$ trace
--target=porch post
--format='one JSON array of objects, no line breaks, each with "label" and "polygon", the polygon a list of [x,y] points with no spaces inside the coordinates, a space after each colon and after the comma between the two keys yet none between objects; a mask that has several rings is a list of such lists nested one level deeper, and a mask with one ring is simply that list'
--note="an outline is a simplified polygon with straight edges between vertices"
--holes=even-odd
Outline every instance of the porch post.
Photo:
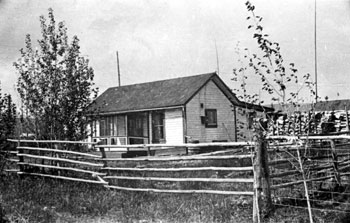
[{"label": "porch post", "polygon": [[148,125],[149,131],[148,129],[149,135],[149,144],[152,144],[153,140],[152,124],[152,111],[149,111],[148,114]]},{"label": "porch post", "polygon": [[131,144],[129,143],[128,134],[128,117],[127,119],[128,115],[126,113],[125,116],[125,131],[126,135],[125,133],[126,137],[126,145]]}]

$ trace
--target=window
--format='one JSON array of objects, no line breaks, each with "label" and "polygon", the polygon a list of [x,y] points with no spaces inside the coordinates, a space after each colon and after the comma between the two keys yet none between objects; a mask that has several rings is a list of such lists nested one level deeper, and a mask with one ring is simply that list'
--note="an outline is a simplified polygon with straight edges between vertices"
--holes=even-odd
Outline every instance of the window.
[{"label": "window", "polygon": [[205,126],[208,128],[217,128],[217,110],[215,109],[205,109],[205,115],[206,121]]},{"label": "window", "polygon": [[125,124],[125,116],[121,115],[116,115],[118,116],[107,116],[103,117],[99,120],[100,136],[124,136],[126,135]]},{"label": "window", "polygon": [[99,124],[100,124],[99,128],[100,126],[100,136],[105,136],[106,134],[106,121],[103,119],[101,119]]}]

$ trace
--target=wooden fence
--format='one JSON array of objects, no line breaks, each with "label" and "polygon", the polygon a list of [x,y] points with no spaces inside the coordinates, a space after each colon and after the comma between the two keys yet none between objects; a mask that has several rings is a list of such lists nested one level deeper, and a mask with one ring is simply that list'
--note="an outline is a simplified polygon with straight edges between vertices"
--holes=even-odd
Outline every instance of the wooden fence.
[{"label": "wooden fence", "polygon": [[16,144],[16,150],[7,151],[7,161],[16,163],[17,169],[6,169],[10,172],[15,172],[21,176],[27,175],[90,183],[100,184],[107,188],[128,191],[139,191],[161,193],[204,194],[235,195],[251,197],[254,206],[253,221],[259,223],[262,210],[261,198],[266,202],[273,201],[274,205],[298,208],[308,208],[312,220],[312,210],[342,211],[334,205],[325,209],[322,204],[331,196],[331,202],[339,206],[348,204],[338,199],[342,196],[350,194],[350,154],[349,147],[350,136],[308,136],[302,137],[280,136],[269,136],[269,143],[234,142],[230,143],[186,144],[175,145],[159,144],[135,145],[100,145],[93,143],[58,141],[8,140]]},{"label": "wooden fence", "polygon": [[303,208],[309,211],[310,218],[310,222],[313,222],[312,215],[314,211],[330,212],[350,214],[350,210],[346,208],[350,203],[346,202],[350,194],[350,171],[350,136],[343,136],[316,136],[294,137],[286,136],[270,137],[271,142],[268,149],[268,161],[270,165],[270,177],[272,197],[275,206],[279,206],[293,208]]},{"label": "wooden fence", "polygon": [[[7,155],[13,155],[13,157],[7,157],[7,161],[16,163],[17,169],[10,168],[4,171],[15,172],[20,175],[28,175],[91,183],[102,184],[107,188],[132,191],[144,191],[166,193],[196,193],[253,196],[253,169],[251,164],[254,153],[246,142],[195,144],[170,145],[166,144],[130,145],[121,146],[113,145],[99,145],[93,143],[62,141],[24,140],[13,140],[8,140],[16,144],[16,150],[6,151]],[[139,157],[123,158],[123,154],[144,155]],[[84,150],[86,152],[78,152],[73,150]],[[242,188],[249,190],[240,190]]]},{"label": "wooden fence", "polygon": [[106,175],[98,171],[103,165],[102,163],[96,162],[96,159],[101,158],[101,156],[92,154],[85,152],[78,152],[73,150],[87,150],[87,145],[92,145],[94,144],[83,142],[36,140],[9,140],[10,142],[16,143],[16,151],[3,151],[4,153],[16,155],[13,157],[8,157],[7,161],[16,163],[18,169],[6,169],[7,172],[15,172],[19,175],[27,175],[52,178],[66,180],[100,184],[107,184],[102,180],[101,176]]},{"label": "wooden fence", "polygon": [[[160,144],[119,146],[113,145],[98,145],[95,147],[100,149],[102,156],[101,160],[104,164],[102,171],[107,174],[104,179],[110,183],[106,187],[122,190],[137,191],[144,191],[166,193],[199,193],[214,194],[237,195],[253,195],[253,169],[251,165],[252,153],[247,147],[249,143],[214,143],[202,144],[188,144],[174,145]],[[163,154],[162,151],[169,151],[170,149],[174,155],[182,151],[183,155],[161,156],[153,156],[129,158],[113,157],[107,157],[113,153],[120,152],[118,153],[134,151],[145,152],[149,155],[158,153]],[[124,186],[126,185],[136,185],[136,187]],[[238,184],[249,185],[239,187]],[[250,190],[242,190],[242,188],[250,188]],[[131,183],[134,181],[138,183]]]}]

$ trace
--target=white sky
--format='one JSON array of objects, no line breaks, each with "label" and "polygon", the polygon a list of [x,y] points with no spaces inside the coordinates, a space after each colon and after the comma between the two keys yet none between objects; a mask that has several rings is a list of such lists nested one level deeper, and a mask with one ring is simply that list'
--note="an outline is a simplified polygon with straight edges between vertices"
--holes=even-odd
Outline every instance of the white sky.
[{"label": "white sky", "polygon": [[[217,70],[215,47],[216,39],[219,56],[220,75],[229,87],[234,88],[234,84],[230,79],[237,60],[234,48],[239,40],[242,48],[254,48],[251,31],[247,29],[248,24],[245,18],[249,15],[244,4],[246,0],[167,0],[41,0],[0,0],[0,78],[3,92],[11,93],[16,97],[14,86],[18,77],[12,64],[20,56],[19,49],[24,47],[24,38],[28,32],[34,41],[40,37],[39,15],[47,15],[47,8],[53,7],[56,21],[65,20],[69,37],[76,35],[80,38],[81,54],[90,58],[90,65],[95,69],[95,81],[101,93],[109,87],[117,86],[116,51],[119,51],[121,75],[121,81],[124,85],[211,72]],[[349,72],[350,66],[350,0],[317,0],[317,34],[319,94],[323,99],[326,95],[331,99],[350,99],[350,91],[347,87],[350,83]],[[256,14],[263,17],[263,27],[273,40],[280,43],[285,61],[295,63],[301,74],[309,73],[314,75],[314,0],[251,0],[256,7]],[[249,86],[258,89],[258,84],[254,80]]]}]

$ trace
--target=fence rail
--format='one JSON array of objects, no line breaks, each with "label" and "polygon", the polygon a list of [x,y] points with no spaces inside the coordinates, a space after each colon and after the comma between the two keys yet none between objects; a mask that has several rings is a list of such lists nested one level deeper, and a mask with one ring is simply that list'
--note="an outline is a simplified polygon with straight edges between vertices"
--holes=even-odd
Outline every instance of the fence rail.
[{"label": "fence rail", "polygon": [[[347,192],[350,188],[348,184],[350,172],[350,143],[349,145],[350,136],[346,135],[329,135],[325,136],[302,136],[298,137],[284,136],[270,136],[269,140],[287,141],[289,145],[280,146],[276,143],[271,145],[268,150],[271,175],[270,174],[272,195],[274,198],[276,206],[295,208],[307,208],[311,214],[310,215],[312,220],[312,211],[317,210],[328,212],[339,212],[336,206],[343,205],[349,205],[343,200],[344,196],[348,198]],[[350,210],[340,210],[342,212],[350,214]]]},{"label": "fence rail", "polygon": [[[176,188],[178,189],[160,188],[142,188],[142,184],[146,182],[182,183],[191,184],[191,183],[222,184],[251,184],[251,189],[253,181],[251,161],[253,154],[249,149],[244,149],[252,146],[252,142],[214,143],[186,144],[178,144],[174,145],[162,144],[124,145],[102,145],[78,142],[39,140],[21,140],[9,139],[10,142],[17,143],[16,151],[10,152],[18,158],[17,166],[19,167],[18,174],[53,178],[57,179],[101,184],[106,187],[121,190],[145,191],[165,193],[196,193],[213,194],[236,195],[253,195],[253,191],[227,190],[232,186],[222,188],[213,186],[214,189],[202,189],[200,188],[192,189]],[[176,151],[184,148],[188,149],[195,148],[199,150],[199,154],[189,154],[166,156],[152,156],[149,152],[146,156],[131,158],[122,158],[110,157],[111,153],[120,154],[130,151],[152,151],[171,150]],[[67,145],[80,144],[92,146],[91,153],[71,151]],[[138,181],[140,185],[134,188],[118,185],[119,182]],[[135,167],[134,164],[140,162],[149,163],[150,167]],[[235,173],[244,173],[252,177],[247,177],[231,176]],[[126,172],[133,173],[141,173],[142,177],[139,176],[125,175]],[[178,167],[183,161],[193,166],[182,166]],[[241,166],[242,160],[248,160],[245,166]],[[180,174],[180,176],[172,177],[168,175],[173,174]],[[220,166],[221,162],[226,162],[225,166]],[[224,178],[214,175],[220,173]],[[236,166],[226,166],[231,163]],[[186,177],[180,177],[182,175],[186,173]],[[108,151],[109,148],[115,149],[112,151]],[[126,163],[132,163],[130,167]],[[96,154],[99,149],[100,155]],[[92,170],[85,168],[93,168]],[[248,187],[244,186],[244,190]]]},{"label": "fence rail", "polygon": [[[5,159],[7,160],[16,162],[17,169],[12,171],[21,176],[26,175],[51,178],[65,180],[89,183],[106,184],[106,183],[100,180],[99,176],[103,176],[107,174],[100,171],[104,164],[94,161],[102,156],[84,152],[80,152],[69,150],[75,145],[83,146],[92,145],[96,143],[91,143],[76,141],[77,142],[52,140],[20,140],[10,139],[7,141],[16,143],[16,151],[8,151],[6,152],[14,157]],[[57,147],[63,148],[58,150]],[[53,148],[49,148],[50,144]]]},{"label": "fence rail", "polygon": [[[17,150],[6,153],[14,157],[8,157],[7,161],[13,161],[20,170],[7,169],[8,172],[16,172],[21,176],[25,175],[58,179],[63,180],[100,184],[107,188],[119,190],[179,194],[210,194],[240,196],[253,196],[254,204],[259,195],[258,191],[263,184],[258,182],[259,163],[256,158],[264,159],[266,154],[269,171],[268,180],[271,184],[269,188],[275,201],[275,205],[286,206],[291,206],[287,201],[291,199],[312,202],[324,202],[317,194],[332,193],[331,203],[339,205],[345,203],[337,199],[335,195],[344,196],[345,194],[336,188],[350,188],[347,183],[350,178],[350,136],[330,135],[332,136],[271,136],[267,137],[268,144],[257,144],[252,142],[234,143],[212,143],[168,145],[164,144],[124,145],[102,145],[78,142],[54,141],[8,140],[17,143]],[[158,156],[149,151],[155,151],[170,150],[177,151],[185,149],[187,150],[183,155]],[[72,151],[69,145],[80,144],[84,146],[91,146],[89,152]],[[129,158],[122,158],[120,154],[142,150],[144,156]],[[188,148],[197,148],[199,153],[194,155],[188,152]],[[266,148],[266,153],[258,152],[261,146]],[[315,210],[315,206],[310,205],[310,210]],[[326,184],[328,188],[322,188]]]}]

